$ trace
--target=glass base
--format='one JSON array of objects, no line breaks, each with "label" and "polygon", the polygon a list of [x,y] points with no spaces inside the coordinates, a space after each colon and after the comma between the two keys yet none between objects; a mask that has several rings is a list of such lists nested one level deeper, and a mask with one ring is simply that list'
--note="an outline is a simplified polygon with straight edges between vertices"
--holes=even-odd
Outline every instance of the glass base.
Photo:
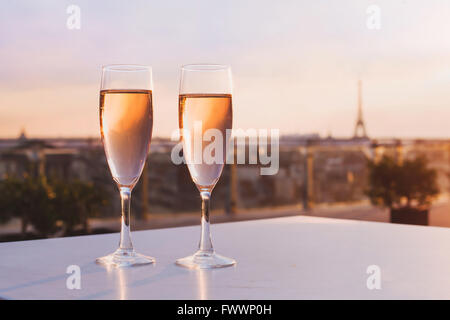
[{"label": "glass base", "polygon": [[217,254],[213,252],[206,252],[198,251],[193,255],[176,260],[176,264],[183,267],[191,269],[207,269],[220,268],[232,266],[236,264],[236,262],[234,259],[225,257]]},{"label": "glass base", "polygon": [[155,263],[156,260],[152,257],[145,256],[135,252],[134,250],[125,250],[119,248],[113,253],[109,255],[102,257],[96,259],[96,263],[102,265],[106,266],[110,266],[119,268],[128,267],[138,266]]}]

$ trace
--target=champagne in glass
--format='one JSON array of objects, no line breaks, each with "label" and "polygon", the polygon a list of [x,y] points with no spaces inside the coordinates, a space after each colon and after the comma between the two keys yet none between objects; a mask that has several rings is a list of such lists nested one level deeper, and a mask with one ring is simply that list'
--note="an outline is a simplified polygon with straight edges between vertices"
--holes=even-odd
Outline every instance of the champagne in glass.
[{"label": "champagne in glass", "polygon": [[[211,192],[219,179],[223,169],[226,157],[227,129],[232,130],[232,106],[231,83],[231,72],[229,67],[220,65],[187,65],[182,68],[179,101],[179,125],[182,134],[183,152],[190,174],[200,193],[202,204],[201,233],[199,248],[195,254],[176,260],[177,264],[188,268],[199,269],[217,268],[231,266],[237,262],[233,259],[224,257],[215,253],[211,240],[209,216]],[[210,143],[217,143],[213,159],[206,159],[208,145],[204,140],[211,132],[215,134]]]},{"label": "champagne in glass", "polygon": [[131,192],[138,181],[144,167],[149,150],[152,133],[153,121],[152,90],[152,81],[151,68],[146,66],[126,65],[111,65],[103,68],[102,82],[100,94],[100,119],[101,135],[107,160],[113,179],[119,188],[122,207],[121,233],[119,247],[114,253],[97,259],[96,263],[118,267],[125,267],[153,263],[155,258],[144,256],[135,252],[130,238],[130,210]]},{"label": "champagne in glass", "polygon": [[[179,96],[180,128],[185,134],[183,149],[186,158],[194,160],[195,156],[195,122],[202,124],[199,134],[202,138],[208,130],[213,129],[219,130],[222,137],[226,137],[226,129],[232,129],[232,102],[230,94],[188,94]],[[195,163],[195,161],[187,161],[190,173],[195,184],[201,189],[207,190],[215,185],[220,177],[224,165],[223,160],[218,163],[211,163],[209,164],[204,161],[200,163]],[[206,145],[204,142],[200,147],[199,152],[204,155]],[[221,150],[225,155],[225,147]]]}]

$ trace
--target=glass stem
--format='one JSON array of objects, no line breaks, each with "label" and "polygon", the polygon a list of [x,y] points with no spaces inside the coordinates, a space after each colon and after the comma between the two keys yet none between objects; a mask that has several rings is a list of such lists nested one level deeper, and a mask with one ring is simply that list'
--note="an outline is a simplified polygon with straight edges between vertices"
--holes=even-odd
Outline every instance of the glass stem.
[{"label": "glass stem", "polygon": [[131,189],[127,187],[120,187],[121,206],[122,210],[121,229],[121,234],[120,238],[119,249],[130,251],[132,251],[133,247],[130,234],[130,213],[131,193]]},{"label": "glass stem", "polygon": [[199,246],[199,251],[203,253],[213,253],[214,251],[211,239],[210,228],[210,204],[211,192],[204,191],[200,193],[202,201],[202,206],[201,229],[201,236]]}]

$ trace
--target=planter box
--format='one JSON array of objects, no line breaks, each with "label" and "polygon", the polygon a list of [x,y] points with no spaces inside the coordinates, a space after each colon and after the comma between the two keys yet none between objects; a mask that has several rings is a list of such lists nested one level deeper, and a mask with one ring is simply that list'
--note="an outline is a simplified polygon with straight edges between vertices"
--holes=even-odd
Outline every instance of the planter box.
[{"label": "planter box", "polygon": [[413,208],[402,208],[398,209],[391,209],[390,218],[391,223],[407,224],[418,225],[428,225],[429,218],[429,214],[428,210],[424,210]]}]

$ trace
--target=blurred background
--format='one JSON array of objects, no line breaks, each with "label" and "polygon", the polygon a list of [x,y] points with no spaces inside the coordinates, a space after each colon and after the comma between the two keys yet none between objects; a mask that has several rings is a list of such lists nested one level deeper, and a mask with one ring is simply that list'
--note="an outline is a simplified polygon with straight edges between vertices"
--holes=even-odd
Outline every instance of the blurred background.
[{"label": "blurred background", "polygon": [[152,145],[145,169],[133,194],[132,221],[133,230],[199,224],[200,198],[185,166],[171,163],[170,153],[175,143],[169,138],[178,125],[178,87],[180,66],[189,63],[218,63],[232,65],[234,85],[233,98],[234,129],[280,129],[280,169],[276,175],[262,176],[258,165],[227,165],[213,193],[213,222],[220,222],[303,214],[339,218],[450,227],[448,193],[450,189],[450,131],[446,122],[450,117],[450,41],[450,3],[445,0],[427,1],[284,1],[280,3],[269,1],[176,1],[153,3],[146,1],[37,1],[26,0],[0,3],[0,201],[0,241],[119,231],[120,200],[109,171],[100,139],[98,107],[101,65],[117,63],[153,65],[154,82],[154,124]]}]

